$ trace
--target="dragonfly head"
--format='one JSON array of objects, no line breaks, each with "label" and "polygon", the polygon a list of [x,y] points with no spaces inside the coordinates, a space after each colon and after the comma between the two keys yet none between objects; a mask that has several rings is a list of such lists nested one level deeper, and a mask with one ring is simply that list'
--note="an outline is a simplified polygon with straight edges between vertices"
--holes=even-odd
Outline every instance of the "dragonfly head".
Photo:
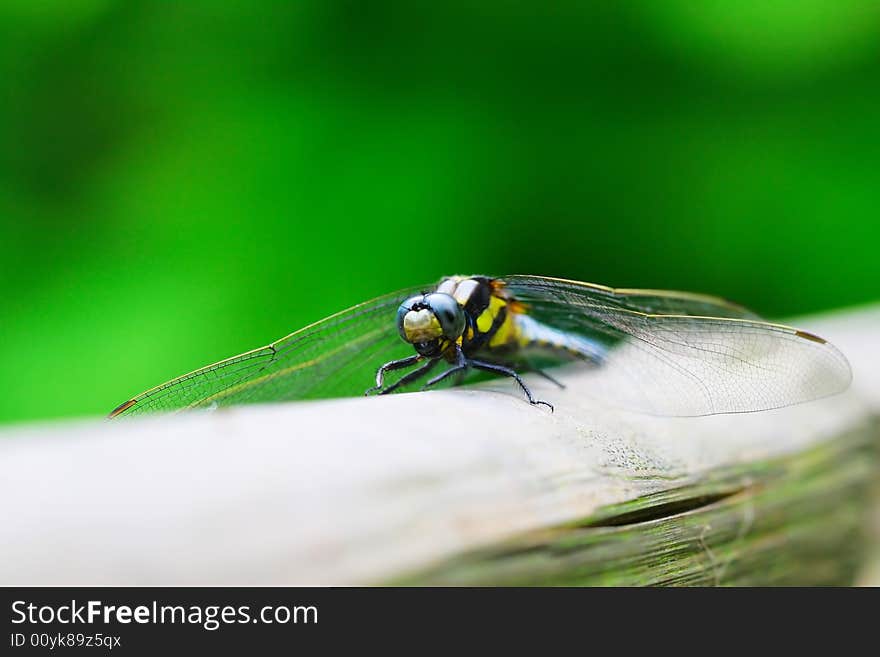
[{"label": "dragonfly head", "polygon": [[410,298],[399,307],[397,315],[398,331],[403,340],[413,345],[418,353],[427,357],[439,356],[450,342],[455,342],[464,332],[466,322],[464,310],[452,296],[444,293],[431,293]]}]

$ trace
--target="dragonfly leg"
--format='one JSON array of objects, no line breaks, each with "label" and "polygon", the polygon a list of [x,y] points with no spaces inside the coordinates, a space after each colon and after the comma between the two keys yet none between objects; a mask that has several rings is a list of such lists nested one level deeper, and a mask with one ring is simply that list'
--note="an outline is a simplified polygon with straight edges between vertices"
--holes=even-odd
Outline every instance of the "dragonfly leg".
[{"label": "dragonfly leg", "polygon": [[567,387],[558,380],[543,370],[539,368],[529,365],[529,371],[533,372],[539,375],[549,381],[553,383],[561,389],[565,389]]},{"label": "dragonfly leg", "polygon": [[520,376],[513,369],[504,366],[477,360],[469,360],[468,365],[481,370],[503,375],[513,378],[526,396],[531,405],[545,405],[552,411],[554,410],[553,406],[549,403],[542,400],[536,400],[527,386]]},{"label": "dragonfly leg", "polygon": [[439,361],[439,359],[431,359],[422,366],[408,373],[399,379],[399,380],[385,388],[380,390],[378,394],[387,394],[393,391],[399,387],[407,384],[423,376],[434,367]]},{"label": "dragonfly leg", "polygon": [[428,381],[422,386],[422,390],[424,390],[439,383],[449,377],[455,374],[462,375],[466,370],[468,365],[460,366],[457,365],[434,377]]},{"label": "dragonfly leg", "polygon": [[448,377],[457,374],[460,382],[461,376],[464,374],[468,367],[468,362],[463,353],[460,347],[456,344],[456,352],[457,360],[455,365],[441,374],[434,377],[425,383],[422,388],[422,391],[444,380]]},{"label": "dragonfly leg", "polygon": [[[551,382],[561,389],[565,389],[567,386],[545,371],[528,361],[520,362],[520,367],[526,371],[534,373]],[[508,362],[503,361],[491,363],[509,369],[515,369],[515,364]]]},{"label": "dragonfly leg", "polygon": [[384,384],[384,376],[386,372],[407,367],[416,363],[422,359],[421,355],[416,354],[405,358],[392,361],[384,364],[377,370],[376,377],[376,385],[366,390],[364,394],[368,395],[383,388]]}]

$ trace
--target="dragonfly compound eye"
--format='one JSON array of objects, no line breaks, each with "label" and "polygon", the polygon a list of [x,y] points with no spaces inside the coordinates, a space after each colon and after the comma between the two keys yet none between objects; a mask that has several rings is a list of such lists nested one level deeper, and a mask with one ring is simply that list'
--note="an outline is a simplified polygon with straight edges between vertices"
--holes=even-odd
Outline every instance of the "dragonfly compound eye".
[{"label": "dragonfly compound eye", "polygon": [[462,334],[465,326],[464,311],[451,295],[440,293],[433,293],[410,298],[399,307],[397,315],[398,330],[402,338],[411,344],[431,342],[443,338],[455,340]]},{"label": "dragonfly compound eye", "polygon": [[425,296],[424,301],[438,321],[442,329],[443,337],[453,341],[458,339],[464,331],[466,323],[464,311],[457,301],[451,295],[443,293],[433,293]]}]

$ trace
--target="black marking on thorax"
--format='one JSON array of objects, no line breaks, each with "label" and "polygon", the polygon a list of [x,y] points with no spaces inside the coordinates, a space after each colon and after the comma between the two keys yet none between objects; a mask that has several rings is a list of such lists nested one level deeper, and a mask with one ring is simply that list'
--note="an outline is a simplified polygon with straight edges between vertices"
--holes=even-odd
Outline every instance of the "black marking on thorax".
[{"label": "black marking on thorax", "polygon": [[467,352],[472,353],[477,351],[488,345],[492,339],[504,323],[507,317],[507,306],[502,306],[493,320],[492,324],[486,332],[480,332],[474,320],[473,333],[470,339],[463,340],[463,349]]},{"label": "black marking on thorax", "polygon": [[436,291],[452,295],[464,309],[466,313],[475,321],[489,305],[492,291],[489,278],[478,276],[464,278],[446,278],[438,286]]}]

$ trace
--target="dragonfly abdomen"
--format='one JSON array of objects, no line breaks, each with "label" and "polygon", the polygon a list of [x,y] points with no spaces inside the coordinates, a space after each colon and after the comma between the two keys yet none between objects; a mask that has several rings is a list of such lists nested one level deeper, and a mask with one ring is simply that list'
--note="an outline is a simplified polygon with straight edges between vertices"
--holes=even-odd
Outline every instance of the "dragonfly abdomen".
[{"label": "dragonfly abdomen", "polygon": [[579,334],[563,331],[546,325],[525,314],[516,314],[511,318],[516,322],[520,348],[526,349],[541,349],[562,352],[580,359],[588,360],[598,364],[605,358],[606,350],[602,345]]}]

